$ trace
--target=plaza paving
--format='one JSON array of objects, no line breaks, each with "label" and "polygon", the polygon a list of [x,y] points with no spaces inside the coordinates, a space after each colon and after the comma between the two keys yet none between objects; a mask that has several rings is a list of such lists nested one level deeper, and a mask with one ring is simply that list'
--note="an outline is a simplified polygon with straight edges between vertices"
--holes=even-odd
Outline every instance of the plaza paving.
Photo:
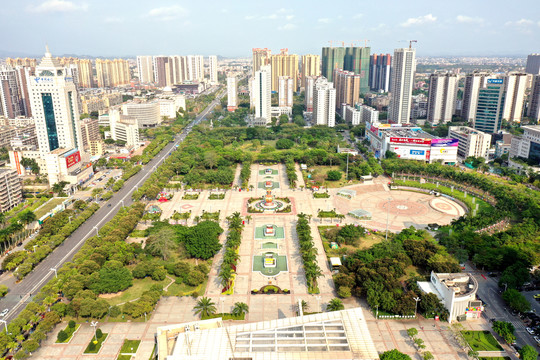
[{"label": "plaza paving", "polygon": [[[220,211],[220,226],[227,230],[226,216],[239,211],[246,220],[239,251],[240,259],[237,268],[237,274],[233,295],[221,296],[222,287],[218,275],[224,252],[224,248],[215,256],[204,296],[210,297],[216,304],[219,312],[230,312],[235,302],[245,302],[250,307],[245,321],[252,322],[295,316],[298,300],[308,301],[310,311],[320,311],[336,294],[331,274],[317,226],[321,225],[320,219],[315,219],[318,209],[329,210],[335,208],[339,213],[346,214],[349,210],[360,208],[373,212],[373,221],[360,220],[347,216],[340,225],[348,223],[357,223],[375,229],[386,229],[387,199],[391,197],[389,216],[390,224],[389,229],[396,232],[408,226],[421,226],[433,222],[441,224],[450,222],[453,217],[429,206],[433,196],[403,191],[389,191],[386,178],[376,179],[373,185],[355,185],[347,187],[357,192],[357,196],[350,200],[335,195],[339,189],[329,189],[331,199],[314,199],[310,190],[290,189],[283,163],[275,166],[252,165],[249,187],[253,191],[227,190],[224,200],[208,200],[211,190],[201,190],[198,200],[181,200],[186,191],[176,191],[171,201],[159,204],[162,210],[162,219],[170,218],[175,211],[182,212],[191,211],[191,217],[186,223],[193,226],[195,216],[201,216],[204,210],[210,212]],[[115,323],[105,323],[100,326],[103,332],[110,334],[99,355],[81,355],[92,336],[92,327],[84,323],[69,344],[54,344],[57,332],[66,325],[60,325],[33,357],[37,359],[69,359],[86,358],[115,359],[124,339],[142,339],[141,345],[134,359],[148,359],[152,351],[155,329],[159,326],[195,320],[192,309],[197,301],[191,297],[175,298],[162,298],[147,322]],[[302,212],[313,215],[310,225],[314,242],[318,252],[317,261],[324,274],[319,280],[320,295],[308,294],[306,282],[295,229],[297,214]],[[255,239],[256,229],[269,224],[283,228],[283,239],[276,238],[277,249],[270,250],[288,258],[287,271],[271,277],[252,271],[254,256],[264,254],[262,244],[268,242],[268,238]],[[378,321],[372,318],[368,322],[376,347],[381,352],[393,348],[414,355],[414,349],[407,338],[405,329],[414,326],[416,320],[408,322],[390,320]],[[267,181],[269,177],[280,186],[271,192],[276,197],[290,197],[292,209],[291,213],[248,213],[247,200],[252,197],[262,198],[267,191],[258,187],[259,183]],[[455,346],[445,340],[445,332],[438,327],[430,329],[425,325],[421,336],[437,359],[459,359]],[[290,290],[290,295],[252,295],[250,291],[268,284]],[[234,185],[240,185],[239,175],[241,167],[236,168]],[[297,167],[298,187],[305,186],[299,169]],[[348,298],[346,307],[358,306],[359,302]],[[272,175],[265,174],[265,168],[272,168]],[[224,244],[227,231],[219,238]],[[336,221],[324,220],[323,224]]]}]

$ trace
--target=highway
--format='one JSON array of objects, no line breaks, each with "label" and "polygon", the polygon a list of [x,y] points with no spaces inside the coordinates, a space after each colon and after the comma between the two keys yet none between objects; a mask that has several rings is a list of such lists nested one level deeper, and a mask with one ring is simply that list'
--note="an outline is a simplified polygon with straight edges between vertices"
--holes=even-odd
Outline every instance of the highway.
[{"label": "highway", "polygon": [[6,309],[10,310],[5,317],[0,319],[8,323],[18,315],[39,291],[55,274],[57,269],[61,268],[64,263],[69,262],[89,237],[98,234],[101,227],[114,217],[122,206],[128,206],[132,204],[132,194],[150,175],[165,160],[178,144],[182,142],[192,129],[193,126],[199,124],[219,103],[226,92],[222,91],[181,133],[176,135],[172,143],[168,144],[160,153],[144,166],[141,171],[125,182],[123,188],[119,191],[97,211],[69,237],[51,253],[29,274],[17,284],[15,277],[11,276],[2,283],[8,286],[10,291],[6,296],[0,300],[0,311]]}]

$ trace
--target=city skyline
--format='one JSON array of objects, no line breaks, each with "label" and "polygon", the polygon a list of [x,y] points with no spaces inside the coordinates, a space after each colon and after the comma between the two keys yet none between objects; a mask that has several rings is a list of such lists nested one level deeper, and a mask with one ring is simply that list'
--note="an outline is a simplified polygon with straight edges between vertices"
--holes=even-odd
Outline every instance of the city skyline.
[{"label": "city skyline", "polygon": [[[365,38],[374,53],[391,53],[396,48],[408,46],[408,40],[417,40],[418,56],[499,56],[522,55],[539,51],[540,43],[534,34],[540,32],[540,9],[534,0],[524,0],[519,9],[508,12],[504,3],[500,0],[491,2],[488,9],[485,4],[457,1],[451,8],[425,1],[416,1],[405,6],[402,2],[392,1],[383,8],[372,2],[353,3],[339,0],[329,7],[320,2],[307,4],[279,1],[268,4],[255,3],[244,1],[226,4],[214,0],[190,3],[167,1],[144,2],[119,0],[113,3],[100,0],[87,1],[77,0],[35,0],[27,2],[9,2],[2,7],[4,39],[0,55],[11,54],[39,56],[47,42],[55,54],[71,54],[116,57],[143,55],[200,53],[206,56],[216,54],[225,57],[249,57],[252,47],[269,47],[275,52],[281,48],[288,48],[292,54],[317,54],[333,40],[335,46],[350,46],[351,42],[363,47]],[[177,40],[170,34],[177,34]]]}]

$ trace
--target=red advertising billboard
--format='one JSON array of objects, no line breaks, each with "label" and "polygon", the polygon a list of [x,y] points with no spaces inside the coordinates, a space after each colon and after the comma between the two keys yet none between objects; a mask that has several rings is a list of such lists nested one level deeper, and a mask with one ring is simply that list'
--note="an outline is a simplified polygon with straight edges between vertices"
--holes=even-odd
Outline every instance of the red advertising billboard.
[{"label": "red advertising billboard", "polygon": [[390,139],[390,143],[401,144],[407,144],[426,145],[431,145],[431,139],[421,138],[413,138],[395,137],[391,137]]},{"label": "red advertising billboard", "polygon": [[82,160],[81,159],[80,151],[77,151],[65,157],[66,161],[67,168],[69,168],[78,163]]}]

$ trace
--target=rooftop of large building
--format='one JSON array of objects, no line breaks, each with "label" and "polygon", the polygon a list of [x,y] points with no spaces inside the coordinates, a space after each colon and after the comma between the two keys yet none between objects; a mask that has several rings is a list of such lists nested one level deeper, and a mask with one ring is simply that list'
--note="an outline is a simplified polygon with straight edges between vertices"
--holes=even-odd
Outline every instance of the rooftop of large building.
[{"label": "rooftop of large building", "polygon": [[417,138],[432,139],[439,138],[424,131],[419,128],[415,127],[416,128],[383,128],[380,130],[386,130],[388,135],[392,137]]},{"label": "rooftop of large building", "polygon": [[457,132],[464,134],[475,134],[486,135],[486,133],[476,129],[470,127],[464,126],[453,126],[449,127],[449,129],[450,131]]},{"label": "rooftop of large building", "polygon": [[223,323],[221,318],[205,320],[157,328],[158,360],[190,359],[209,359],[248,358],[254,360],[265,359],[278,359],[282,360],[311,358],[318,359],[378,359],[378,354],[371,337],[361,308],[354,308],[340,311],[321,313],[267,321],[228,326]]}]

